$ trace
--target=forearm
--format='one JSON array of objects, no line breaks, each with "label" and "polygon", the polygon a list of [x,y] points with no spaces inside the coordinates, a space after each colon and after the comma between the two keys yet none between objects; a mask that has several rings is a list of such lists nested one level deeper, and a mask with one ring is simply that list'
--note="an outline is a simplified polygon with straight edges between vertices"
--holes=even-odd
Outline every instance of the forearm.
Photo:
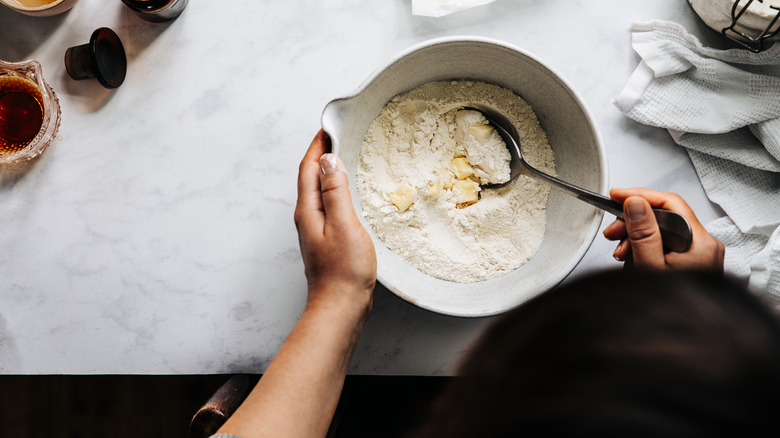
[{"label": "forearm", "polygon": [[363,303],[340,303],[335,300],[324,302],[310,302],[295,327],[271,363],[256,387],[238,410],[219,431],[248,438],[257,437],[308,437],[325,436],[339,399],[348,365],[358,341],[359,336],[370,309],[370,293]]},{"label": "forearm", "polygon": [[298,195],[294,217],[309,287],[307,306],[293,330],[248,398],[219,431],[248,438],[261,437],[322,437],[326,434],[341,393],[347,368],[370,310],[373,290],[376,278],[376,258],[373,244],[370,237],[360,223],[352,206],[347,176],[343,165],[335,155],[327,154],[329,139],[322,129],[312,142],[299,166]]}]

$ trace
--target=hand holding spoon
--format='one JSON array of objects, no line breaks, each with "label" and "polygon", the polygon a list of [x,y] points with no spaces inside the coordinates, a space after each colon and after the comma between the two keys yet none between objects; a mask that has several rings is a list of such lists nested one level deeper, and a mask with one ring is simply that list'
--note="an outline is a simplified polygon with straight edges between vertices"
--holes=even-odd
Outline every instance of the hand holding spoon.
[{"label": "hand holding spoon", "polygon": [[[573,185],[546,174],[534,168],[523,159],[518,135],[513,125],[503,115],[489,107],[480,105],[473,105],[464,109],[479,111],[496,130],[504,141],[511,155],[510,167],[511,171],[510,179],[507,183],[484,185],[483,188],[491,188],[504,186],[521,174],[545,183],[594,206],[602,209],[622,220],[624,219],[622,205],[604,196]],[[679,252],[685,252],[689,249],[692,242],[692,230],[688,221],[681,215],[672,211],[657,208],[653,209],[661,234],[664,248],[670,251]]]}]

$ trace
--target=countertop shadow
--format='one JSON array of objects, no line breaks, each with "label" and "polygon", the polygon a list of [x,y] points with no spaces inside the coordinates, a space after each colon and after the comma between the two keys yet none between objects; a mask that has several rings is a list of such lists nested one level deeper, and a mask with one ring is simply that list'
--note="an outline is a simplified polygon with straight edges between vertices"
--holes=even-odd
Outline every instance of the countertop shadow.
[{"label": "countertop shadow", "polygon": [[171,26],[175,24],[181,17],[170,21],[159,23],[148,22],[138,17],[127,6],[120,9],[118,21],[128,34],[122,39],[125,50],[129,67],[136,58],[158,38]]},{"label": "countertop shadow", "polygon": [[7,61],[19,61],[27,59],[37,48],[44,44],[55,31],[60,27],[71,10],[51,17],[32,17],[14,11],[7,7],[0,5],[0,53],[0,59]]},{"label": "countertop shadow", "polygon": [[[42,156],[40,156],[27,160],[14,163],[0,164],[0,197],[4,191],[11,190],[11,189],[37,166]],[[2,340],[1,335],[0,340]]]},{"label": "countertop shadow", "polygon": [[115,94],[115,90],[103,87],[96,79],[78,80],[72,80],[64,68],[62,71],[62,93],[67,95],[80,97],[86,110],[90,112],[96,112],[102,108],[112,99]]},{"label": "countertop shadow", "polygon": [[[153,23],[145,21],[136,16],[129,8],[123,6],[117,9],[116,27],[124,48],[128,65],[128,76],[132,74],[133,61],[162,34],[175,20],[162,23]],[[63,71],[63,92],[68,95],[80,97],[85,104],[86,109],[91,112],[96,112],[108,104],[118,90],[106,89],[96,79],[79,80],[72,80],[64,69]],[[89,42],[86,37],[83,43]]]}]

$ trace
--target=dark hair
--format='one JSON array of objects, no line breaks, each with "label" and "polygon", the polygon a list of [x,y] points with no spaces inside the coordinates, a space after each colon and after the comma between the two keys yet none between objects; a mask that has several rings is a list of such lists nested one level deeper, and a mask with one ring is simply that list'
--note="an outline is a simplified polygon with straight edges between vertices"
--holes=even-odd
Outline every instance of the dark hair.
[{"label": "dark hair", "polygon": [[541,295],[508,313],[488,329],[461,365],[458,377],[433,407],[430,415],[414,437],[445,437],[590,436],[711,436],[715,435],[780,436],[780,324],[770,309],[736,282],[703,272],[651,272],[622,270],[588,277]]}]

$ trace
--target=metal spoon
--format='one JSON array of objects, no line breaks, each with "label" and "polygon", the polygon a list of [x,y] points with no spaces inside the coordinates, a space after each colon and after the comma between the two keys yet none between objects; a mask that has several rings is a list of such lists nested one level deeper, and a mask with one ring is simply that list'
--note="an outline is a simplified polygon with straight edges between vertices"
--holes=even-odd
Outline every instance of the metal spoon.
[{"label": "metal spoon", "polygon": [[[511,155],[510,167],[511,171],[510,179],[507,183],[483,185],[483,188],[492,188],[504,186],[522,174],[545,183],[594,206],[602,209],[624,221],[623,205],[604,196],[573,185],[546,174],[534,168],[523,159],[518,135],[513,125],[500,113],[489,107],[481,105],[474,105],[464,108],[482,113],[503,139]],[[652,208],[660,229],[664,248],[670,251],[679,252],[684,252],[688,250],[692,241],[692,230],[688,221],[678,213],[658,208]]]}]

